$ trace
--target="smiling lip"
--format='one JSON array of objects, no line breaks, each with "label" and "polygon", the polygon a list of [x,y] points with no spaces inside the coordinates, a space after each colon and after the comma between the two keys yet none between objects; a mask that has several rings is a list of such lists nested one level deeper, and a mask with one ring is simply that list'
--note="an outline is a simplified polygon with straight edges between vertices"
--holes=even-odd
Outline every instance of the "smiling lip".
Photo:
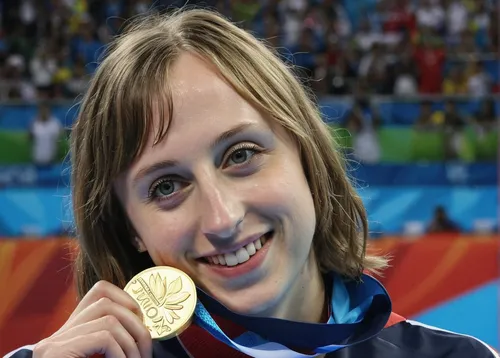
[{"label": "smiling lip", "polygon": [[216,264],[212,264],[207,262],[202,263],[207,269],[219,276],[226,278],[233,278],[241,276],[251,272],[258,268],[262,264],[265,259],[271,245],[274,240],[274,235],[270,235],[267,239],[261,249],[260,249],[246,261],[242,263],[238,264],[234,266],[228,266]]}]

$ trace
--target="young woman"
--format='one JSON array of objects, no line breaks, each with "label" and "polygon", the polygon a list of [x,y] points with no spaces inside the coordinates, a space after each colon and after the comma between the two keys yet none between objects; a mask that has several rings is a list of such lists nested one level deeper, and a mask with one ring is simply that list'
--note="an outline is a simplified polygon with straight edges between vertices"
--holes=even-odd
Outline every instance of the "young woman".
[{"label": "young woman", "polygon": [[[102,354],[108,357],[301,357],[314,356],[339,357],[465,357],[496,357],[494,352],[478,340],[424,326],[392,314],[390,300],[384,288],[366,273],[384,269],[385,258],[366,255],[367,219],[363,205],[346,176],[342,162],[315,105],[289,69],[267,47],[217,14],[202,10],[183,10],[167,17],[151,16],[135,24],[109,48],[83,100],[72,137],[74,214],[81,251],[75,267],[81,301],[62,329],[35,345],[18,350],[10,357],[65,358]],[[154,342],[141,320],[140,308],[123,289],[132,276],[152,266],[171,266],[186,272],[199,287],[199,299],[209,311],[197,312],[197,321],[177,338]]]}]

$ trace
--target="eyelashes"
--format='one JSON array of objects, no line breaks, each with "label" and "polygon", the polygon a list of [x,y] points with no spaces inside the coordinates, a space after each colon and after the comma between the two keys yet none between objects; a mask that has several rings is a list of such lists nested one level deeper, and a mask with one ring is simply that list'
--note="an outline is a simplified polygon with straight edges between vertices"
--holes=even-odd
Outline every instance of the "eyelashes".
[{"label": "eyelashes", "polygon": [[170,177],[162,177],[155,181],[150,188],[148,192],[148,197],[150,198],[162,196],[169,196],[173,194],[179,190],[175,190],[179,185],[177,184],[184,183],[177,179]]},{"label": "eyelashes", "polygon": [[228,153],[224,157],[222,162],[224,167],[230,159],[235,159],[234,155],[239,154],[244,154],[250,156],[248,157],[239,158],[238,160],[244,160],[239,163],[235,163],[236,166],[240,165],[245,164],[250,161],[251,161],[254,156],[262,152],[256,144],[250,143],[241,143],[231,148]]},{"label": "eyelashes", "polygon": [[[243,169],[250,168],[251,163],[261,154],[267,151],[256,144],[249,142],[238,144],[230,148],[224,155],[220,165],[222,169],[229,169],[234,168],[236,175],[246,175],[245,170]],[[148,191],[148,201],[161,200],[173,200],[184,192],[186,188],[190,186],[189,182],[177,176],[169,176],[168,175],[159,178],[153,182]]]}]

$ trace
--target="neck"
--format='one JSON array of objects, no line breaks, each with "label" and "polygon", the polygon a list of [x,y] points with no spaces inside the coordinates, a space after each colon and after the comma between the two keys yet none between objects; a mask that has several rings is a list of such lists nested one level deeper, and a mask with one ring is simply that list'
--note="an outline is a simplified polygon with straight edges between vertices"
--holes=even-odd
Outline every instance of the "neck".
[{"label": "neck", "polygon": [[298,322],[317,323],[324,321],[324,312],[328,310],[328,305],[325,299],[325,285],[317,264],[313,250],[311,250],[310,256],[303,269],[285,295],[280,300],[279,307],[275,307],[272,312],[268,312],[262,315],[265,316],[279,318]]}]

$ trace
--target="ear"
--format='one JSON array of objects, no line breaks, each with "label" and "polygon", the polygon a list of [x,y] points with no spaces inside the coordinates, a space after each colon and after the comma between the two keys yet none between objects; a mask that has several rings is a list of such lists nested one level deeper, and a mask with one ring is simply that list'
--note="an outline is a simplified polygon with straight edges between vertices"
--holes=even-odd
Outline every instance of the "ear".
[{"label": "ear", "polygon": [[147,251],[146,247],[132,224],[128,218],[126,218],[126,224],[127,230],[130,236],[128,237],[132,237],[132,244],[139,253],[142,253]]},{"label": "ear", "polygon": [[146,247],[141,239],[137,236],[135,236],[133,242],[134,245],[138,251],[138,252],[142,253],[147,251]]}]

